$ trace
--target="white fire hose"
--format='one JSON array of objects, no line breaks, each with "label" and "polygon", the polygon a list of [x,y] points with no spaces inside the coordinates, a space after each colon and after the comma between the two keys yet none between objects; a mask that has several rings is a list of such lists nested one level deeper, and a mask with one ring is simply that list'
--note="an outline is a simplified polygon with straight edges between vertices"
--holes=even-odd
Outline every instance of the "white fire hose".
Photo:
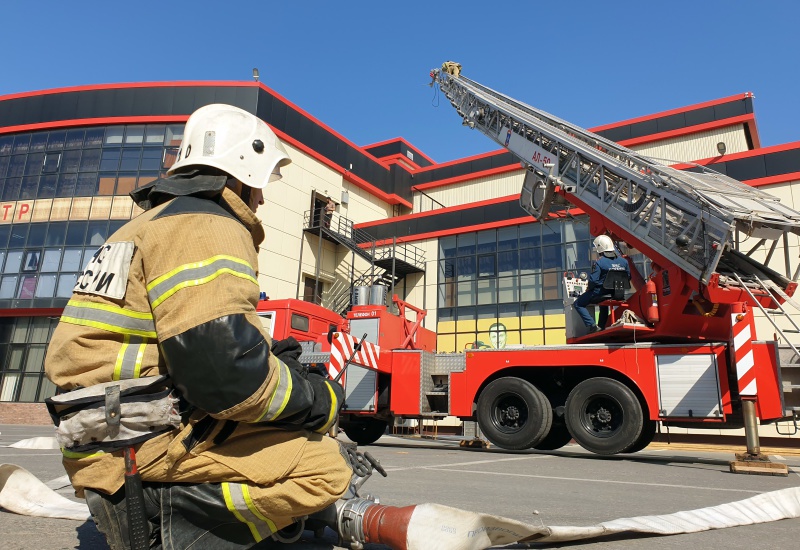
[{"label": "white fire hose", "polygon": [[[395,550],[478,550],[518,542],[555,542],[570,541],[624,533],[638,533],[652,535],[674,535],[762,523],[800,517],[800,486],[760,494],[747,499],[705,508],[662,515],[623,518],[588,526],[535,526],[507,518],[457,509],[437,504],[422,504],[401,508],[377,504],[358,498],[348,500],[341,506],[340,519],[345,515],[351,524],[340,532],[356,548],[365,543],[386,543]],[[0,464],[0,506],[8,511],[29,516],[59,518],[85,521],[91,516],[85,504],[72,501],[60,495],[22,467],[10,464]]]}]

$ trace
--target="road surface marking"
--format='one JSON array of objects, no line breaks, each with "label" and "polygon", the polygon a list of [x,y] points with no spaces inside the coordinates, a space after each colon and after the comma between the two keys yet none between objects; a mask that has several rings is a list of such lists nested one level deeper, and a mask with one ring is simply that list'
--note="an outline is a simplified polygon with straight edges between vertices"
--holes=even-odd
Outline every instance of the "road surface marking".
[{"label": "road surface marking", "polygon": [[456,463],[437,464],[426,466],[417,466],[394,468],[383,467],[387,472],[402,471],[408,470],[423,469],[427,468],[432,469],[457,466],[467,466],[483,464],[489,464],[501,462],[526,460],[539,459],[554,458],[554,455],[526,455],[526,456],[498,459],[489,459],[485,460]]},{"label": "road surface marking", "polygon": [[694,489],[714,491],[733,492],[760,494],[765,491],[738,489],[719,488],[709,487],[672,484],[636,482],[628,481],[604,480],[581,478],[557,477],[557,476],[493,472],[453,469],[430,466],[421,466],[417,469],[423,469],[439,471],[450,471],[456,473],[468,473],[490,475],[531,478],[553,480],[601,483],[643,486],[679,488],[682,489]]}]

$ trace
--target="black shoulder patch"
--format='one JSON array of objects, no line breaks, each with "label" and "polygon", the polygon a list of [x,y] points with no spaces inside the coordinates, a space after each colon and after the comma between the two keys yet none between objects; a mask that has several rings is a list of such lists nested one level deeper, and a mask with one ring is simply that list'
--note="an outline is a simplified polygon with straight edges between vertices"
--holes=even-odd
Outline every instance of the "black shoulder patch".
[{"label": "black shoulder patch", "polygon": [[198,214],[202,213],[221,216],[240,221],[232,214],[220,205],[209,199],[190,196],[181,196],[174,199],[158,214],[153,219],[153,220],[170,216],[185,214]]}]

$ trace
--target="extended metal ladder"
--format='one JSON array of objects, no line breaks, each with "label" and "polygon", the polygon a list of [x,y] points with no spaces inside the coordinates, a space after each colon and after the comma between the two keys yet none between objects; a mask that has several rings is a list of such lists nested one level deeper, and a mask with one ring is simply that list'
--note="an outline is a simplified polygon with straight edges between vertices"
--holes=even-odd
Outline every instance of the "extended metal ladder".
[{"label": "extended metal ladder", "polygon": [[788,232],[800,234],[800,213],[784,206],[774,197],[726,176],[698,166],[699,172],[680,171],[652,160],[593,133],[511,98],[460,75],[460,66],[449,62],[430,74],[462,118],[465,125],[478,130],[514,154],[528,170],[521,194],[521,206],[537,219],[547,218],[556,187],[575,198],[575,203],[603,216],[625,231],[645,242],[665,260],[684,269],[688,274],[705,283],[715,271],[726,245],[734,247],[737,230],[756,239],[776,240]]},{"label": "extended metal ladder", "polygon": [[[735,279],[746,291],[764,316],[772,325],[783,343],[791,350],[791,354],[781,354],[780,361],[780,373],[784,396],[784,409],[786,414],[791,417],[794,427],[794,431],[783,435],[793,435],[798,432],[798,418],[800,418],[800,351],[786,334],[800,334],[800,326],[797,321],[800,316],[800,303],[788,296],[779,285],[768,279],[763,280],[756,276],[752,276],[747,285],[738,274],[734,274]],[[774,305],[773,309],[768,310],[755,297],[751,288],[762,290],[771,298]],[[775,316],[787,320],[792,328],[782,328]],[[786,305],[791,306],[794,312],[787,311]]]}]

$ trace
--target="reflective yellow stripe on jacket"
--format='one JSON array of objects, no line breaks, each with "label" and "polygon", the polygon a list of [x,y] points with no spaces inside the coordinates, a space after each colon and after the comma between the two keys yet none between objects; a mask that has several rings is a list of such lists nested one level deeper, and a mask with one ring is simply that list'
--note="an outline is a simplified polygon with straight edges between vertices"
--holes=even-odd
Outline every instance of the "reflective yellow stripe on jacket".
[{"label": "reflective yellow stripe on jacket", "polygon": [[113,374],[113,380],[121,380],[139,378],[142,361],[147,344],[152,342],[137,336],[125,335],[123,343],[119,351]]},{"label": "reflective yellow stripe on jacket", "polygon": [[90,302],[85,302],[73,299],[68,302],[61,317],[61,321],[72,324],[96,328],[120,334],[148,338],[156,338],[155,324],[151,313],[127,310],[117,306]]},{"label": "reflective yellow stripe on jacket", "polygon": [[267,407],[262,415],[255,422],[275,420],[284,410],[289,400],[292,390],[292,378],[288,367],[279,359],[275,358],[279,367],[276,373],[278,377],[278,381],[269,399]]},{"label": "reflective yellow stripe on jacket", "polygon": [[326,384],[326,386],[330,394],[331,406],[326,423],[323,427],[316,431],[319,433],[326,433],[333,424],[338,410],[338,404],[335,392],[334,391],[330,384],[335,382],[331,382]]},{"label": "reflective yellow stripe on jacket", "polygon": [[259,542],[268,537],[277,531],[276,525],[270,520],[262,515],[258,510],[250,497],[249,488],[246,484],[223,482],[222,489],[226,505],[229,511],[231,511],[237,519],[248,526],[256,542]]},{"label": "reflective yellow stripe on jacket", "polygon": [[153,310],[168,298],[183,288],[205,284],[224,274],[228,274],[249,280],[258,285],[255,272],[247,261],[231,256],[223,255],[216,255],[205,260],[182,265],[160,276],[147,285],[148,296]]}]

